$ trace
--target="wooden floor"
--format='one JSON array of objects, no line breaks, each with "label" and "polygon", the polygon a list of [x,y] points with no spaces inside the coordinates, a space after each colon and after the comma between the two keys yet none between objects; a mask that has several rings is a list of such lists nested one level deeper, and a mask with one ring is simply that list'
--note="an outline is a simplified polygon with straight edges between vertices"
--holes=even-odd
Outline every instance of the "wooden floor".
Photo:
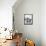
[{"label": "wooden floor", "polygon": [[16,46],[15,43],[15,39],[11,40],[6,40],[6,42],[2,43],[0,46]]}]

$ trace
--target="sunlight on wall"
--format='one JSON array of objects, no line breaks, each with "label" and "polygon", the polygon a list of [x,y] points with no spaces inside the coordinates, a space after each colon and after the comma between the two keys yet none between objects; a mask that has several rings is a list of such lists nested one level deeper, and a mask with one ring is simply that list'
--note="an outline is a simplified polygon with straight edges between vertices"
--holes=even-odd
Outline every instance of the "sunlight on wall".
[{"label": "sunlight on wall", "polygon": [[0,26],[3,27],[12,28],[12,12],[11,11],[13,10],[9,9],[2,9],[4,10],[0,11],[1,15],[0,13]]},{"label": "sunlight on wall", "polygon": [[10,29],[12,29],[12,8],[13,4],[17,1],[15,0],[0,0],[0,27],[6,27]]}]

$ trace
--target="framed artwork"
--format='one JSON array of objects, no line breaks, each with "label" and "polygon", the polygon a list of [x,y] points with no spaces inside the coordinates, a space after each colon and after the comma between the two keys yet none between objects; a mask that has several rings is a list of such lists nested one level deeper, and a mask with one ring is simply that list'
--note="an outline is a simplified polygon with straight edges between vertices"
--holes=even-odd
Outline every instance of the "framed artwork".
[{"label": "framed artwork", "polygon": [[33,23],[33,14],[24,14],[24,25],[32,25]]}]

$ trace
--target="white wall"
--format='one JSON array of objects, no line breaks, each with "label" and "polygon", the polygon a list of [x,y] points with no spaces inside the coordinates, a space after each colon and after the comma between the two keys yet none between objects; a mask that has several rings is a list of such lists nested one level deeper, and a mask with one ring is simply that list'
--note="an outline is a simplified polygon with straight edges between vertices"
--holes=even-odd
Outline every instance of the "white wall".
[{"label": "white wall", "polygon": [[[22,32],[23,33],[25,38],[28,37],[26,38],[31,39],[35,41],[36,46],[41,46],[41,36],[40,31],[41,33],[40,29],[41,31],[40,26],[40,21],[38,20],[40,20],[39,16],[40,18],[41,5],[41,1],[39,0],[23,0],[23,2],[15,9],[14,10],[15,22],[15,28],[19,31],[17,32]],[[24,25],[24,14],[33,14],[33,25]],[[14,4],[14,6],[15,6],[15,5]]]},{"label": "white wall", "polygon": [[41,3],[41,17],[40,15],[41,21],[40,20],[41,26],[41,36],[42,40],[41,38],[42,42],[42,46],[46,46],[46,0],[42,0]]},{"label": "white wall", "polygon": [[10,29],[12,28],[12,8],[13,4],[17,1],[15,0],[0,0],[0,27],[6,27]]}]

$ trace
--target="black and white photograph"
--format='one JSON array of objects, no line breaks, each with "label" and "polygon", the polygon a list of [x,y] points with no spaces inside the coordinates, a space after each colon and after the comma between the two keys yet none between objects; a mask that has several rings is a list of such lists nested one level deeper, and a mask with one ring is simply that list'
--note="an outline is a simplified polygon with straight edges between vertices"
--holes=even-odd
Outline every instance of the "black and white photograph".
[{"label": "black and white photograph", "polygon": [[33,23],[33,14],[24,14],[24,25],[32,25]]}]

